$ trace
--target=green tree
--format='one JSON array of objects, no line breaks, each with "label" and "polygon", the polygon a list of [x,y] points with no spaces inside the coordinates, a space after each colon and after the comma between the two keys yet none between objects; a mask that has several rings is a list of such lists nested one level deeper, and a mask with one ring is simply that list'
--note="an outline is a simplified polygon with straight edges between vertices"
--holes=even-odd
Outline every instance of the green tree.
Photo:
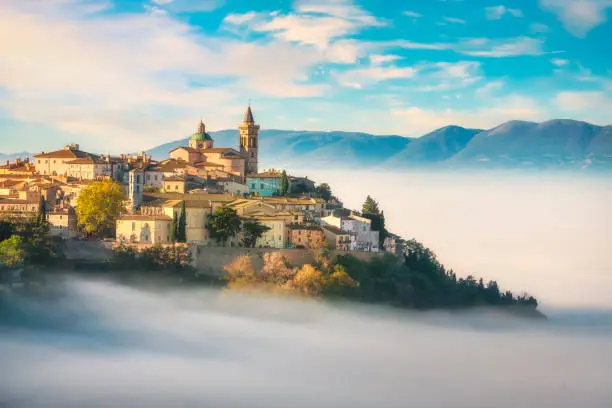
[{"label": "green tree", "polygon": [[14,234],[15,234],[16,230],[15,224],[8,219],[2,219],[4,220],[0,220],[0,241],[3,241],[9,238]]},{"label": "green tree", "polygon": [[327,201],[329,201],[332,197],[332,191],[330,186],[326,183],[323,183],[318,185],[315,189],[316,194],[323,199]]},{"label": "green tree", "polygon": [[170,242],[176,242],[177,240],[178,235],[177,231],[178,227],[178,220],[177,213],[173,211],[173,218],[170,225]]},{"label": "green tree", "polygon": [[266,232],[270,230],[270,227],[264,225],[259,222],[260,221],[254,220],[243,222],[242,227],[244,237],[242,242],[245,247],[249,247],[251,248],[255,247],[257,239],[261,237]]},{"label": "green tree", "polygon": [[1,242],[0,243],[0,264],[10,267],[12,267],[22,263],[25,257],[24,240],[23,238],[17,235],[14,235],[9,238]]},{"label": "green tree", "polygon": [[280,195],[282,196],[286,196],[289,190],[289,182],[288,177],[285,170],[283,170],[281,174],[280,185]]},{"label": "green tree", "polygon": [[385,222],[384,211],[381,211],[379,208],[378,202],[368,195],[365,201],[362,206],[362,215],[363,217],[371,220],[371,227],[373,231],[379,231],[379,247],[383,247],[384,240],[387,234],[385,227]]},{"label": "green tree", "polygon": [[241,223],[240,217],[238,215],[235,210],[227,207],[219,207],[210,215],[207,225],[207,229],[210,231],[211,237],[215,239],[216,241],[225,245],[229,239],[235,236],[240,229]]},{"label": "green tree", "polygon": [[78,198],[76,210],[79,225],[85,233],[100,236],[114,233],[117,218],[125,212],[125,205],[126,199],[120,185],[110,180],[95,181],[84,188]]},{"label": "green tree", "polygon": [[182,243],[186,242],[186,226],[187,222],[186,207],[186,202],[183,200],[181,207],[181,210],[180,215],[178,220],[177,235],[177,241]]},{"label": "green tree", "polygon": [[38,228],[44,228],[47,222],[46,203],[44,196],[41,194],[38,207],[36,219],[36,224]]}]

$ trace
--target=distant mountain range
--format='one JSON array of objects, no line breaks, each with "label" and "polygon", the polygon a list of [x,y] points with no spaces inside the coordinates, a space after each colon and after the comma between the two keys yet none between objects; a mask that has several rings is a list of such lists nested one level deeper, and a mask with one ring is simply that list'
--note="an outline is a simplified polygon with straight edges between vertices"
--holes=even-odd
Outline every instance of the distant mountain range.
[{"label": "distant mountain range", "polygon": [[[260,162],[266,167],[293,167],[318,166],[361,169],[365,168],[398,169],[416,167],[459,168],[534,168],[589,169],[612,169],[612,126],[598,126],[579,121],[559,119],[541,123],[518,121],[510,121],[488,130],[463,128],[458,126],[447,126],[418,138],[410,138],[393,135],[382,136],[356,132],[322,131],[262,130],[260,134]],[[223,130],[210,133],[218,147],[238,147],[238,130]],[[155,147],[147,151],[154,159],[161,160],[168,157],[168,151],[178,146],[187,145],[189,137]],[[25,157],[30,153],[23,152],[11,155],[0,154],[1,162],[18,156]]]},{"label": "distant mountain range", "polygon": [[[332,131],[328,132],[318,131],[262,130],[260,134],[260,162],[269,163],[279,167],[313,165],[340,168],[383,168],[394,169],[416,167],[452,167],[547,168],[612,169],[612,126],[598,126],[574,120],[552,120],[542,123],[519,121],[510,121],[488,130],[463,128],[458,126],[448,126],[434,131],[419,138],[410,138],[399,136],[378,136],[365,133]],[[238,130],[211,132],[217,146],[235,147],[238,141]],[[169,149],[189,143],[188,138],[164,144],[147,151],[156,159],[167,158]]]}]

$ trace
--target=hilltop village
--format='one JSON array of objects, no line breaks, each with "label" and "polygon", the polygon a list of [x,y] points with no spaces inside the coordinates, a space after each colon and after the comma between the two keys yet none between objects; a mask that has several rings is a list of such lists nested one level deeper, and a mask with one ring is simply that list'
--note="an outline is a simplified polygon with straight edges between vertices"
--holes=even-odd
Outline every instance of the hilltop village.
[{"label": "hilltop village", "polygon": [[[401,240],[393,234],[388,234],[370,217],[349,209],[345,209],[326,184],[317,185],[306,176],[301,177],[273,169],[261,170],[259,163],[259,127],[249,106],[239,127],[238,148],[216,146],[203,121],[199,122],[187,145],[169,151],[167,159],[158,162],[145,153],[112,156],[86,152],[77,144],[68,145],[56,151],[44,152],[0,166],[0,217],[33,216],[43,211],[47,218],[49,233],[68,240],[94,234],[85,232],[78,208],[80,195],[91,185],[103,181],[111,181],[120,187],[125,198],[124,209],[114,221],[114,230],[105,233],[117,243],[128,244],[138,248],[172,244],[176,241],[177,222],[184,220],[183,242],[197,246],[248,246],[266,248],[299,248],[310,249],[324,245],[336,251],[401,253]],[[245,229],[240,227],[220,241],[210,229],[211,216],[220,208],[230,209],[238,215],[242,225],[255,223],[261,227],[252,241],[245,244]]]}]

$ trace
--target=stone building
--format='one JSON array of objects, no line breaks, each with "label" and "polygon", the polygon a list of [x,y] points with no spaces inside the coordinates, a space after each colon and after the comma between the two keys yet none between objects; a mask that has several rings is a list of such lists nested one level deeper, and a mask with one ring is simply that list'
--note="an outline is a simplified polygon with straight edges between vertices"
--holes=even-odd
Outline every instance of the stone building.
[{"label": "stone building", "polygon": [[258,153],[258,143],[259,125],[255,124],[252,112],[249,106],[243,123],[239,126],[240,137],[238,150],[228,147],[215,147],[213,138],[206,132],[206,127],[203,121],[199,123],[196,131],[189,140],[189,146],[181,146],[174,149],[169,152],[171,159],[182,160],[199,169],[198,175],[204,177],[214,173],[215,177],[233,175],[237,177],[240,181],[244,181],[247,174],[257,173]]}]

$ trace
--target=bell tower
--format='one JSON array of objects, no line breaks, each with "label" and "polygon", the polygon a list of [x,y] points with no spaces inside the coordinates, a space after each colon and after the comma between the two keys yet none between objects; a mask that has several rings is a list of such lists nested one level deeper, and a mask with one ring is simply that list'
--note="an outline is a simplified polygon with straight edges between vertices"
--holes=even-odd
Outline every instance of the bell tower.
[{"label": "bell tower", "polygon": [[240,153],[246,157],[246,174],[251,174],[258,173],[258,135],[260,126],[255,124],[255,123],[250,105],[249,104],[243,123],[239,126],[240,146]]}]

